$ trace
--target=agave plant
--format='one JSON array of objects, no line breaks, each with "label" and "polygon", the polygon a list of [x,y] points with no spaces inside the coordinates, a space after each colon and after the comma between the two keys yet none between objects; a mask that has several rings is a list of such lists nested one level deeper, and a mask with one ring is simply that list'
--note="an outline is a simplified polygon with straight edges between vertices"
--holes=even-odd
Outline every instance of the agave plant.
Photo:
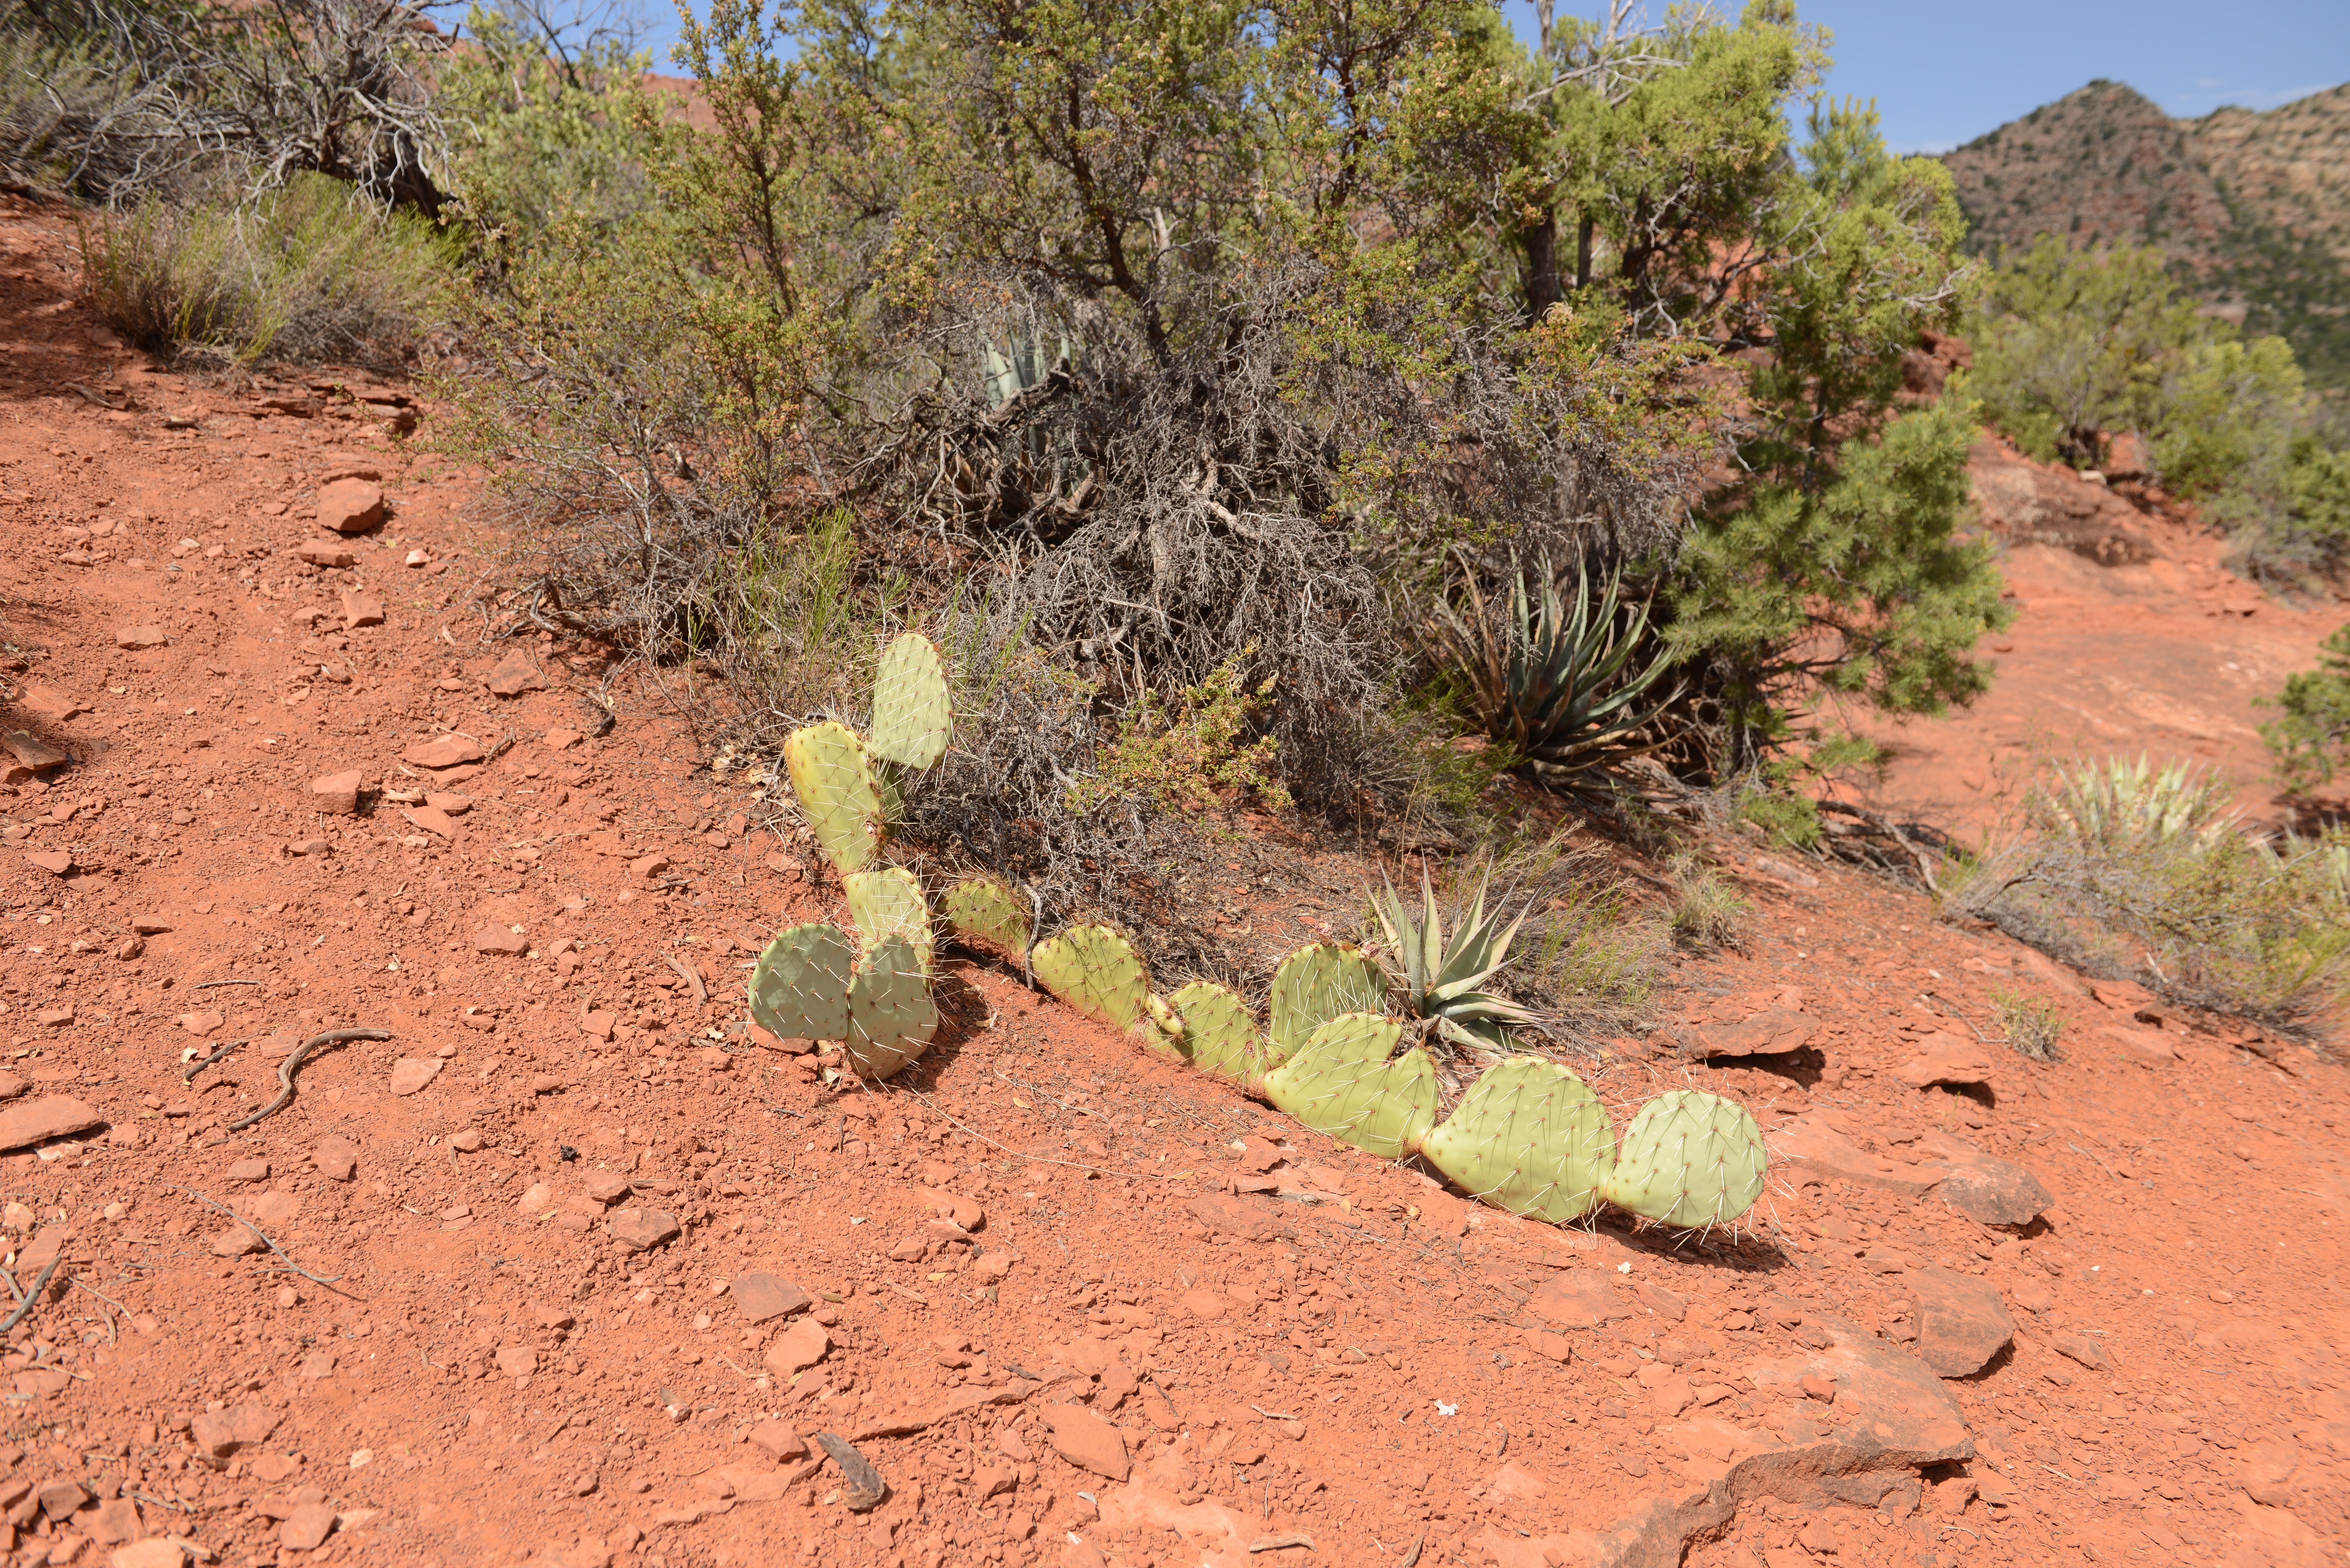
[{"label": "agave plant", "polygon": [[1681,692],[1678,686],[1643,707],[1642,700],[1669,672],[1670,662],[1652,649],[1637,666],[1634,660],[1648,649],[1648,607],[1620,616],[1622,571],[1610,572],[1595,592],[1587,568],[1579,567],[1571,610],[1562,600],[1557,576],[1546,559],[1539,566],[1540,593],[1530,597],[1524,571],[1514,572],[1506,615],[1490,609],[1473,569],[1465,572],[1467,613],[1440,598],[1430,630],[1432,653],[1440,664],[1465,679],[1477,719],[1490,736],[1522,756],[1539,778],[1569,791],[1589,788],[1607,764],[1656,749],[1663,739],[1643,742],[1638,737]]},{"label": "agave plant", "polygon": [[1507,965],[1510,947],[1529,911],[1523,909],[1506,922],[1503,909],[1486,910],[1491,866],[1482,871],[1474,898],[1448,940],[1424,861],[1422,903],[1417,920],[1387,878],[1385,898],[1373,896],[1373,905],[1395,955],[1389,973],[1404,993],[1406,1010],[1451,1043],[1492,1051],[1507,1047],[1506,1026],[1538,1023],[1536,1013],[1482,987]]}]

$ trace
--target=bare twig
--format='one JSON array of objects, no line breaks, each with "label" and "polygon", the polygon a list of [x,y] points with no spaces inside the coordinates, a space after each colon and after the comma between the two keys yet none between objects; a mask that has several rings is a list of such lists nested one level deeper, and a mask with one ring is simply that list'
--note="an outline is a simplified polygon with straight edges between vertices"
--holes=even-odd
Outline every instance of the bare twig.
[{"label": "bare twig", "polygon": [[234,985],[247,985],[259,986],[265,982],[257,979],[225,979],[200,982],[190,989],[198,990]]},{"label": "bare twig", "polygon": [[192,1084],[193,1077],[203,1070],[224,1057],[233,1050],[248,1043],[244,1038],[224,1044],[213,1051],[211,1054],[191,1065],[183,1074],[183,1084]]},{"label": "bare twig", "polygon": [[698,1003],[706,1004],[709,1000],[709,994],[704,982],[699,974],[674,954],[665,955],[669,963],[692,988]]},{"label": "bare twig", "polygon": [[5,1320],[0,1322],[0,1336],[4,1336],[24,1320],[37,1301],[62,1261],[64,1249],[61,1241],[58,1250],[43,1270],[31,1291],[26,1293]]},{"label": "bare twig", "polygon": [[[174,1183],[162,1183],[167,1189],[185,1192],[248,1230],[275,1253],[289,1270],[326,1288],[334,1289],[342,1275],[330,1278],[318,1276],[295,1263],[288,1254],[255,1224],[199,1190]],[[366,1300],[352,1293],[337,1290],[337,1293],[357,1300]],[[5,1327],[0,1327],[0,1333],[5,1333]]]}]

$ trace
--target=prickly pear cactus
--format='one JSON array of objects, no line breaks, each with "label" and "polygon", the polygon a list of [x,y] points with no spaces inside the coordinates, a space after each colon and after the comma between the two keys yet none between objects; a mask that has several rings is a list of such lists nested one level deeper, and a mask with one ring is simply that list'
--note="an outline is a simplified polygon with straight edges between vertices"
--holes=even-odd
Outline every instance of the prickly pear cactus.
[{"label": "prickly pear cactus", "polygon": [[847,934],[828,924],[806,924],[784,929],[764,951],[755,966],[750,987],[750,1011],[756,1023],[780,1039],[835,1040],[847,1032],[849,987],[856,957]]},{"label": "prickly pear cactus", "polygon": [[1430,1161],[1469,1194],[1505,1210],[1557,1223],[1578,1218],[1596,1205],[1600,1187],[1617,1163],[1612,1131],[1605,1107],[1576,1075],[1556,1064],[1531,1057],[1514,1057],[1498,1064],[1480,1077],[1450,1116],[1428,1138],[1423,1151]]},{"label": "prickly pear cactus", "polygon": [[1387,981],[1378,965],[1357,949],[1323,942],[1295,951],[1278,966],[1272,984],[1268,1054],[1275,1064],[1288,1060],[1325,1022],[1348,1012],[1377,1012],[1383,1009]]},{"label": "prickly pear cactus", "polygon": [[1011,890],[993,877],[972,876],[950,887],[942,901],[942,913],[951,932],[960,940],[985,947],[1016,961],[1025,959],[1032,940],[1029,915]]},{"label": "prickly pear cactus", "polygon": [[929,974],[909,940],[892,937],[871,949],[856,969],[849,982],[847,1028],[843,1035],[845,1054],[858,1076],[870,1080],[888,1078],[922,1054],[939,1022]]},{"label": "prickly pear cactus", "polygon": [[894,639],[884,651],[875,680],[872,722],[866,747],[872,757],[904,767],[927,770],[945,754],[952,722],[950,690],[939,651],[927,638],[910,632]]},{"label": "prickly pear cactus", "polygon": [[1181,988],[1170,1001],[1182,1028],[1176,1048],[1196,1066],[1245,1085],[1253,1085],[1263,1077],[1267,1066],[1264,1047],[1246,1002],[1231,990],[1212,982],[1198,981]]},{"label": "prickly pear cactus", "polygon": [[1399,1158],[1420,1147],[1431,1130],[1440,1098],[1432,1061],[1417,1046],[1399,1058],[1389,1059],[1404,1030],[1400,1022],[1367,1012],[1349,1012],[1323,1023],[1288,1062],[1264,1077],[1263,1091],[1269,1102],[1311,1127],[1383,1158]]},{"label": "prickly pear cactus", "polygon": [[911,946],[925,974],[932,971],[933,939],[930,909],[920,884],[912,873],[902,866],[847,874],[843,879],[846,904],[859,934],[860,945],[869,952],[886,940],[901,938]]},{"label": "prickly pear cactus", "polygon": [[1150,991],[1148,966],[1123,936],[1105,926],[1078,926],[1036,946],[1030,960],[1036,980],[1076,1012],[1122,1029],[1131,1028],[1144,1017]]},{"label": "prickly pear cactus", "polygon": [[829,721],[797,730],[785,742],[786,772],[819,846],[841,873],[861,870],[873,859],[884,829],[883,805],[866,759],[865,748],[853,731]]},{"label": "prickly pear cactus", "polygon": [[1741,1106],[1702,1091],[1678,1089],[1645,1103],[1626,1129],[1614,1170],[1599,1186],[1602,1199],[1654,1221],[1691,1228],[1731,1223],[1744,1215],[1762,1192],[1768,1159],[1759,1126]]}]

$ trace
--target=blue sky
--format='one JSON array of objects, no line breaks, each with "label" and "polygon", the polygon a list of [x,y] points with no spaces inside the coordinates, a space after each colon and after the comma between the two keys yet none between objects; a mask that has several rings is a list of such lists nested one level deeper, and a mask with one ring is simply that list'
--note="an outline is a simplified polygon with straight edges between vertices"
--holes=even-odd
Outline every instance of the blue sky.
[{"label": "blue sky", "polygon": [[[2350,78],[2350,0],[2267,0],[2217,8],[2186,0],[1798,0],[1800,16],[1832,30],[1836,61],[1827,90],[1877,99],[1888,142],[1898,151],[1936,151],[1958,145],[2100,77],[2127,82],[2176,117],[2197,117],[2226,103],[2265,109]],[[675,25],[672,0],[636,0],[664,70]],[[1535,33],[1532,0],[1507,0],[1503,11],[1524,37]],[[1558,14],[1593,13],[1603,0],[1558,0]]]}]

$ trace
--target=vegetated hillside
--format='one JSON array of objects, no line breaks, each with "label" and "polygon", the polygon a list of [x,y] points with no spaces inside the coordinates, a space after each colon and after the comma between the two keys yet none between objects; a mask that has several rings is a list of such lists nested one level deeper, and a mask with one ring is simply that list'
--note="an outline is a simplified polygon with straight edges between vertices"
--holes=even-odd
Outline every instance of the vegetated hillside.
[{"label": "vegetated hillside", "polygon": [[2314,383],[2334,388],[2350,387],[2350,83],[2267,111],[2226,107],[2199,119],[2177,120],[2126,84],[2098,80],[1945,155],[1971,228],[1969,245],[1986,256],[2025,244],[2042,233],[2058,233],[2080,246],[2157,244],[2173,257],[2183,278],[2215,305],[2241,317],[2250,331],[2286,336]]}]

